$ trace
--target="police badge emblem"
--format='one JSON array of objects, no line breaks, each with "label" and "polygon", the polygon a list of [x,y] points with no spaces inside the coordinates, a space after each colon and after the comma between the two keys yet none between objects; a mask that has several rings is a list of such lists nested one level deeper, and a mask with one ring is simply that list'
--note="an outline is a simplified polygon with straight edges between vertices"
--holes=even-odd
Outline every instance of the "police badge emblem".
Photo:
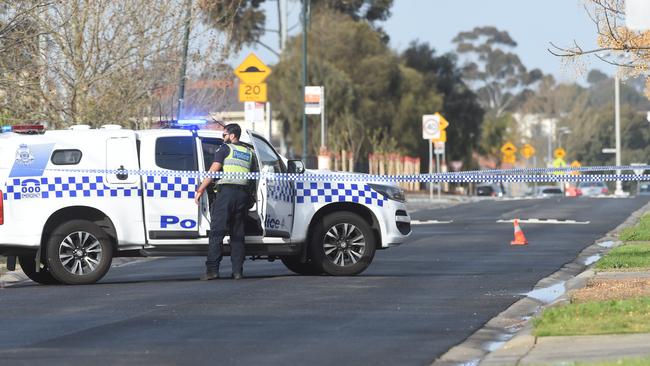
[{"label": "police badge emblem", "polygon": [[31,152],[27,144],[20,144],[19,147],[16,152],[16,162],[17,162],[23,165],[29,165],[34,161],[34,157]]}]

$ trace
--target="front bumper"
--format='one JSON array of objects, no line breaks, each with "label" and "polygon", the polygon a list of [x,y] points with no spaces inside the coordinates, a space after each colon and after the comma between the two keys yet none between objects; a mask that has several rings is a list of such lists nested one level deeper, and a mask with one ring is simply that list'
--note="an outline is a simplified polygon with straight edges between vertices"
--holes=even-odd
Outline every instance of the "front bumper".
[{"label": "front bumper", "polygon": [[386,220],[386,232],[382,241],[382,246],[384,248],[397,246],[404,243],[410,236],[412,231],[411,228],[411,219],[406,209],[406,205],[400,202],[392,201],[389,206],[388,204],[387,211],[389,212],[389,216]]}]

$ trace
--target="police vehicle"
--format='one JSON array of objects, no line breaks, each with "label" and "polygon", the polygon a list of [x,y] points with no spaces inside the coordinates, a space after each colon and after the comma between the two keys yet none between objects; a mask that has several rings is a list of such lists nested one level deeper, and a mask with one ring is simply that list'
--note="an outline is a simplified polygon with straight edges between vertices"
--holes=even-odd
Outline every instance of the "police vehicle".
[{"label": "police vehicle", "polygon": [[[105,275],[115,257],[184,256],[204,256],[207,252],[211,195],[203,195],[199,207],[193,200],[201,179],[195,174],[179,174],[186,171],[206,171],[211,165],[214,153],[223,142],[220,131],[174,128],[136,131],[107,126],[97,129],[54,130],[31,135],[8,132],[0,134],[0,255],[7,256],[9,269],[14,270],[16,261],[30,279],[43,284],[87,284],[96,282]],[[411,229],[402,189],[390,184],[372,184],[360,181],[336,180],[337,173],[327,172],[332,177],[325,181],[278,180],[261,177],[257,180],[254,201],[246,219],[246,254],[254,259],[280,259],[291,271],[301,274],[355,275],[365,270],[372,261],[376,250],[401,244],[409,237]],[[240,139],[255,151],[259,172],[306,174],[302,161],[283,158],[263,136],[247,130]],[[226,237],[223,250],[227,256],[230,249]]]}]

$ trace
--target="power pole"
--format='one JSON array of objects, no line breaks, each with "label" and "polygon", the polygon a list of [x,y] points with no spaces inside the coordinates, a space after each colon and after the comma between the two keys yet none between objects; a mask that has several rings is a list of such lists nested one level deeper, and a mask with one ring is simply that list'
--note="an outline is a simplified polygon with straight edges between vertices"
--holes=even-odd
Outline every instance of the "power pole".
[{"label": "power pole", "polygon": [[178,103],[177,108],[177,114],[176,119],[180,120],[183,112],[184,104],[185,85],[187,64],[187,59],[189,44],[191,14],[192,0],[186,0],[185,3],[186,11],[183,44],[181,69],[179,75]]},{"label": "power pole", "polygon": [[278,0],[278,8],[279,30],[279,44],[280,54],[285,49],[286,43],[288,35],[288,5],[287,0]]},{"label": "power pole", "polygon": [[307,160],[307,116],[305,112],[305,88],[307,84],[307,37],[308,15],[309,0],[302,0],[302,27],[303,25],[302,60],[303,71],[302,80],[302,118],[303,140],[303,150],[302,152],[303,160]]}]

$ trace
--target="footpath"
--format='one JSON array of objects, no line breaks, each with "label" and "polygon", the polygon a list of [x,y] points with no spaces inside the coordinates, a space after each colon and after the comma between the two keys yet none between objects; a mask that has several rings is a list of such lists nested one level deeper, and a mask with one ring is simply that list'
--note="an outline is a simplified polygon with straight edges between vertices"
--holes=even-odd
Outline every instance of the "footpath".
[{"label": "footpath", "polygon": [[556,273],[540,281],[528,295],[491,320],[480,330],[433,362],[433,365],[474,365],[487,366],[520,365],[585,365],[607,366],[612,365],[650,365],[650,203],[631,215],[625,222],[579,254],[575,261],[566,265]]}]

